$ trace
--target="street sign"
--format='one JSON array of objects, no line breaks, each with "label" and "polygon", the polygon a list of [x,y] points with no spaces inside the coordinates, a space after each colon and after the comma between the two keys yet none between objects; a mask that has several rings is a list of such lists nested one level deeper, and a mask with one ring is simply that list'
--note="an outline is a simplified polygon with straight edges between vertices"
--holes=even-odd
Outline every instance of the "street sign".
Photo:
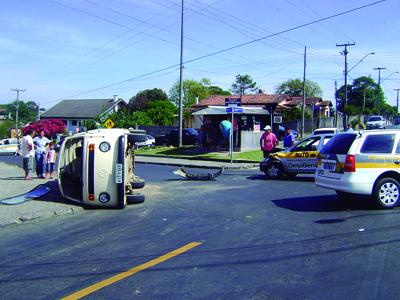
[{"label": "street sign", "polygon": [[241,106],[241,98],[225,98],[225,106]]},{"label": "street sign", "polygon": [[[237,106],[233,107],[234,111],[234,113],[241,113],[243,112],[243,108],[241,107],[235,107]],[[228,113],[232,113],[232,107],[226,107],[226,112]]]},{"label": "street sign", "polygon": [[112,128],[116,125],[115,124],[111,119],[107,119],[104,123],[105,127],[108,128]]}]

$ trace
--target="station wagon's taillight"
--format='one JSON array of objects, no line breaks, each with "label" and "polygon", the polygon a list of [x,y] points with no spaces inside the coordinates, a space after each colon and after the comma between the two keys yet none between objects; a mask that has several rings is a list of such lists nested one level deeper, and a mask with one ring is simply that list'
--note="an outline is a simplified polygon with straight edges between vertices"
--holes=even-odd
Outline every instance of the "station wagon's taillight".
[{"label": "station wagon's taillight", "polygon": [[346,155],[344,166],[344,171],[347,172],[355,172],[355,156],[353,155]]}]

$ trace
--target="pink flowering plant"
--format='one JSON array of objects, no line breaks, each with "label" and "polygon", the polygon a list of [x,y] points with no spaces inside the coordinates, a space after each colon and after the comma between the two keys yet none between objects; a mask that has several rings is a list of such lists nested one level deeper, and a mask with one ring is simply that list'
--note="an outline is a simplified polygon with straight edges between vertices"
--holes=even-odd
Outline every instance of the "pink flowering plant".
[{"label": "pink flowering plant", "polygon": [[38,121],[30,124],[26,126],[23,130],[23,134],[26,135],[26,133],[29,129],[33,129],[36,133],[43,131],[47,137],[51,137],[56,134],[62,133],[66,130],[66,126],[62,120],[56,119],[42,119]]}]

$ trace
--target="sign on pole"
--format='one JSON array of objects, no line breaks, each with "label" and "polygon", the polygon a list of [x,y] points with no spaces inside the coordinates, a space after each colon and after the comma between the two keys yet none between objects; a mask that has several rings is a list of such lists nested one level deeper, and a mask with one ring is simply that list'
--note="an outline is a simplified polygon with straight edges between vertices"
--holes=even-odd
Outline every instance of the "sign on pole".
[{"label": "sign on pole", "polygon": [[225,98],[225,106],[241,106],[241,98]]},{"label": "sign on pole", "polygon": [[104,123],[105,127],[108,128],[112,128],[116,125],[115,124],[111,119],[107,119]]}]

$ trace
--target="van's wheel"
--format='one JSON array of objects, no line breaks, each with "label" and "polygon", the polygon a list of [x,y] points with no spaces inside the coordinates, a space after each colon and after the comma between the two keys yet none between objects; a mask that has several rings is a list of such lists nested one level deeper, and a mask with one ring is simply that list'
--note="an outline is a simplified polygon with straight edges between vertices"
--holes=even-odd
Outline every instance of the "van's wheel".
[{"label": "van's wheel", "polygon": [[136,204],[143,203],[145,200],[145,195],[143,194],[135,193],[137,194],[126,195],[126,200],[127,204]]},{"label": "van's wheel", "polygon": [[373,197],[378,203],[381,207],[386,208],[392,208],[398,205],[400,198],[400,185],[398,181],[392,178],[381,178],[376,184],[373,191]]},{"label": "van's wheel", "polygon": [[139,178],[135,178],[134,181],[131,181],[131,185],[132,189],[140,189],[144,187],[145,185],[145,181],[143,179]]},{"label": "van's wheel", "polygon": [[268,178],[275,179],[281,178],[283,174],[283,170],[282,165],[278,162],[271,162],[266,168],[266,172],[265,172]]}]

